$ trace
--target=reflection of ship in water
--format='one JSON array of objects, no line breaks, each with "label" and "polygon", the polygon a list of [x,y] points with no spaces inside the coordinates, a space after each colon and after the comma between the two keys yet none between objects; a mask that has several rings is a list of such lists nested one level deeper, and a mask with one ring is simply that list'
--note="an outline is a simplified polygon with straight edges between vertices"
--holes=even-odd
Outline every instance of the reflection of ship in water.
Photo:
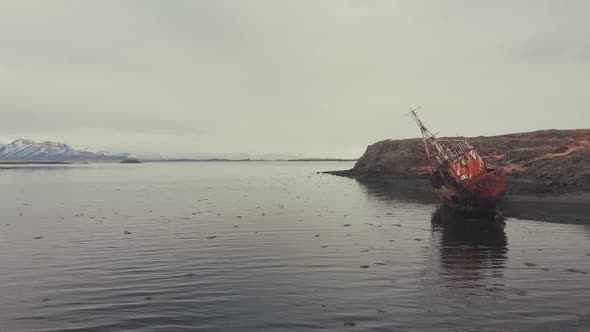
[{"label": "reflection of ship in water", "polygon": [[[489,219],[493,217],[480,217],[457,214],[444,206],[440,206],[434,213],[431,218],[433,237],[440,237],[440,261],[443,278],[458,282],[460,287],[489,287],[494,285],[494,281],[486,278],[502,278],[508,251],[507,246],[507,240],[502,224]],[[481,280],[485,280],[485,284],[481,284]]]},{"label": "reflection of ship in water", "polygon": [[[429,285],[437,285],[438,290],[452,290],[458,288],[477,288],[486,292],[496,289],[503,285],[503,271],[506,266],[507,254],[507,239],[504,229],[504,223],[500,222],[490,215],[471,215],[455,212],[439,203],[438,199],[429,188],[427,181],[413,179],[390,181],[357,179],[357,183],[362,186],[374,205],[373,208],[390,211],[402,201],[406,209],[413,209],[412,215],[419,218],[425,214],[429,215],[431,220],[432,239],[429,252],[426,257],[427,261],[424,276]],[[434,205],[438,207],[431,216],[429,212]],[[454,296],[445,291],[440,296]],[[430,296],[428,302],[434,303]]]}]

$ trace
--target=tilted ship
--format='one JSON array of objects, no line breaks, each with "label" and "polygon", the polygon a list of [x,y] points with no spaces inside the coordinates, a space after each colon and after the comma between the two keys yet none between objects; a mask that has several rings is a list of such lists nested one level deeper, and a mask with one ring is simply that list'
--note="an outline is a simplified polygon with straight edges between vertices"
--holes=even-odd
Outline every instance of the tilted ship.
[{"label": "tilted ship", "polygon": [[418,117],[416,111],[412,109],[411,113],[421,131],[431,171],[431,183],[445,205],[456,211],[471,213],[496,213],[498,203],[502,200],[507,188],[506,179],[502,168],[488,168],[476,149],[465,140],[441,140],[429,131]]}]

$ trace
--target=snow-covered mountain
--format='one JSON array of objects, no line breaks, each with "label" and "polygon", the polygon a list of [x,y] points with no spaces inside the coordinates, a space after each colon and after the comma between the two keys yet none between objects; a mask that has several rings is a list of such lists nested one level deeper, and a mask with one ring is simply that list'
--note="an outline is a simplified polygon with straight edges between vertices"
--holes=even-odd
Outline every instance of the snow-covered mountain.
[{"label": "snow-covered mountain", "polygon": [[112,154],[104,152],[96,152],[86,148],[81,149],[71,147],[66,144],[62,143],[46,141],[41,143],[37,143],[31,140],[23,139],[18,139],[6,145],[0,145],[0,160],[123,160],[131,156],[127,153],[119,154]]}]

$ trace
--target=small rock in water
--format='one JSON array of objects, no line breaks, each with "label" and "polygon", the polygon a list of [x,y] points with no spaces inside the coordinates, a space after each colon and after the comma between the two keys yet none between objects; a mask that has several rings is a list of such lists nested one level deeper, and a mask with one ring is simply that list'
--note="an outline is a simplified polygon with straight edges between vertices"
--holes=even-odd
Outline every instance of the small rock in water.
[{"label": "small rock in water", "polygon": [[44,298],[43,297],[42,302],[47,302],[52,300],[49,298]]},{"label": "small rock in water", "polygon": [[149,300],[148,301],[152,299],[152,297],[151,296],[147,296],[146,295],[145,300]]},{"label": "small rock in water", "polygon": [[242,218],[242,216],[236,216],[236,218]]},{"label": "small rock in water", "polygon": [[420,238],[414,238],[415,241],[422,241],[422,239]]},{"label": "small rock in water", "polygon": [[193,273],[189,273],[184,275],[186,276],[184,277],[188,277],[191,278],[195,275]]},{"label": "small rock in water", "polygon": [[344,325],[347,326],[353,327],[356,326],[356,323],[352,321],[348,322],[345,322]]},{"label": "small rock in water", "polygon": [[129,231],[124,231],[124,234],[128,235],[133,234]]},{"label": "small rock in water", "polygon": [[360,267],[364,269],[366,269],[370,267],[367,265],[361,265]]},{"label": "small rock in water", "polygon": [[524,289],[516,289],[515,292],[516,295],[521,296],[526,296],[528,293],[528,291]]},{"label": "small rock in water", "polygon": [[45,237],[41,236],[38,236],[33,238],[36,240],[42,239]]},{"label": "small rock in water", "polygon": [[532,263],[524,263],[525,266],[530,267],[536,267],[536,264]]},{"label": "small rock in water", "polygon": [[327,248],[329,246],[325,245],[320,246],[323,248]]},{"label": "small rock in water", "polygon": [[577,269],[573,268],[569,268],[571,269],[566,269],[567,272],[578,273],[583,274],[587,274],[587,272]]},{"label": "small rock in water", "polygon": [[218,236],[210,236],[208,237],[206,238],[208,239],[214,239]]},{"label": "small rock in water", "polygon": [[344,227],[349,227],[352,225],[348,224],[344,224]]},{"label": "small rock in water", "polygon": [[319,237],[321,235],[316,234],[315,237]]},{"label": "small rock in water", "polygon": [[392,224],[392,226],[401,227],[401,224]]}]

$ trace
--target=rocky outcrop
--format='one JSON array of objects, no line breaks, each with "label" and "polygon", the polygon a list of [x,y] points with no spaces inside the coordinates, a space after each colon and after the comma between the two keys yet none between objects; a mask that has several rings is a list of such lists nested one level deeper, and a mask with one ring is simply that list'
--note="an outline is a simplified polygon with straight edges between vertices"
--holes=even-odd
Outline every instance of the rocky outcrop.
[{"label": "rocky outcrop", "polygon": [[[579,129],[577,130],[547,130],[488,137],[474,137],[470,138],[456,137],[443,139],[466,139],[477,148],[489,166],[503,167],[509,176],[509,192],[518,194],[541,193],[557,193],[577,191],[590,191],[590,129]],[[405,139],[401,140],[384,140],[371,145],[351,170],[327,173],[345,176],[371,178],[396,178],[423,177],[429,174],[428,162],[421,139]]]},{"label": "rocky outcrop", "polygon": [[123,160],[119,163],[124,164],[137,164],[142,163],[141,161],[135,158],[130,158]]}]

